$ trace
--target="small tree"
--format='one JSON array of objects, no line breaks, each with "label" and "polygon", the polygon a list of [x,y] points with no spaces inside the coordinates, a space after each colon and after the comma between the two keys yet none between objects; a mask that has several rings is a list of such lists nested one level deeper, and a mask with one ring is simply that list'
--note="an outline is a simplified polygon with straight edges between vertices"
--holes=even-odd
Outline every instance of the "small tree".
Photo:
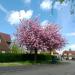
[{"label": "small tree", "polygon": [[65,41],[63,37],[61,35],[59,31],[59,26],[48,23],[46,26],[46,27],[43,28],[37,20],[31,20],[33,19],[28,20],[24,20],[26,19],[22,20],[19,26],[18,25],[16,36],[18,41],[21,45],[26,46],[27,50],[33,50],[35,53],[35,61],[37,56],[37,52],[39,49],[43,50],[47,50],[51,51],[53,49],[57,49],[61,48],[65,45]]},{"label": "small tree", "polygon": [[22,53],[22,49],[16,44],[14,44],[12,45],[10,51],[11,49],[11,53],[17,54],[21,54]]}]

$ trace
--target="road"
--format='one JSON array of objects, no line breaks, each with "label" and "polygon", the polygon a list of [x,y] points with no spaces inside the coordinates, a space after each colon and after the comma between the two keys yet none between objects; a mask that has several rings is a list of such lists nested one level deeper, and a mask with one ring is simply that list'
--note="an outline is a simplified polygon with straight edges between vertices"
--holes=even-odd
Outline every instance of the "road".
[{"label": "road", "polygon": [[75,75],[75,61],[70,61],[70,63],[66,64],[51,64],[53,65],[49,64],[51,65],[47,64],[49,65],[45,64],[41,65],[35,65],[31,66],[27,67],[29,66],[15,67],[7,67],[9,68],[5,67],[0,67],[0,75]]}]

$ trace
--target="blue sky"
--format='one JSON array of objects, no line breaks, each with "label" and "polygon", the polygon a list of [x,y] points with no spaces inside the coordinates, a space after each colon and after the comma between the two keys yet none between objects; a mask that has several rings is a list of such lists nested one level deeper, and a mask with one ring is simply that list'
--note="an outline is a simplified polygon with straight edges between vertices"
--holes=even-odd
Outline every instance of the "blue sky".
[{"label": "blue sky", "polygon": [[64,35],[62,36],[65,36],[68,41],[68,43],[70,44],[66,45],[65,49],[73,48],[71,49],[75,50],[75,15],[71,15],[70,12],[70,2],[66,3],[64,1],[61,5],[60,2],[56,2],[53,9],[52,8],[52,1],[50,0],[0,0],[0,32],[3,32],[9,34],[13,37],[13,33],[15,33],[15,28],[17,24],[18,26],[19,20],[19,19],[23,19],[24,18],[29,19],[35,17],[37,17],[38,16],[40,20],[41,24],[44,24],[48,22],[54,23],[60,25],[62,27],[62,31],[60,32]]}]

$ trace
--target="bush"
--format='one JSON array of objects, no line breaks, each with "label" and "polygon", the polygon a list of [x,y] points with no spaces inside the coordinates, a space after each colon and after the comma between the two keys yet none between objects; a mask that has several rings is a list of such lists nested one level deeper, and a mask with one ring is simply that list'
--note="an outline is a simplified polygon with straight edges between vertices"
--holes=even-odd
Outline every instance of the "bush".
[{"label": "bush", "polygon": [[51,63],[54,64],[58,63],[59,59],[55,56],[52,56],[51,59]]},{"label": "bush", "polygon": [[[10,53],[6,53],[4,54],[0,54],[0,62],[14,62],[27,61],[34,62],[34,54],[18,54]],[[49,60],[49,63],[52,59],[52,56],[48,54],[37,54],[37,62],[48,62]],[[55,56],[55,58],[56,58],[56,57]]]},{"label": "bush", "polygon": [[5,54],[0,54],[0,62],[14,62],[19,61],[23,61],[23,57],[22,56],[24,55],[19,54],[15,54],[7,53]]}]

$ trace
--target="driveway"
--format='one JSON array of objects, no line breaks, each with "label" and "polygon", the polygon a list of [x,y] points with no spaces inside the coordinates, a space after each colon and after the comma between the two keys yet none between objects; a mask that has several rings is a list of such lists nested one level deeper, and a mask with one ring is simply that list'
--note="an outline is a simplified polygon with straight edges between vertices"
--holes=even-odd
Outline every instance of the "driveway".
[{"label": "driveway", "polygon": [[47,64],[39,65],[27,66],[13,67],[0,67],[0,75],[75,75],[75,61],[68,61],[71,63],[65,64],[55,64],[57,65],[54,64],[50,65],[52,64],[48,65]]}]

